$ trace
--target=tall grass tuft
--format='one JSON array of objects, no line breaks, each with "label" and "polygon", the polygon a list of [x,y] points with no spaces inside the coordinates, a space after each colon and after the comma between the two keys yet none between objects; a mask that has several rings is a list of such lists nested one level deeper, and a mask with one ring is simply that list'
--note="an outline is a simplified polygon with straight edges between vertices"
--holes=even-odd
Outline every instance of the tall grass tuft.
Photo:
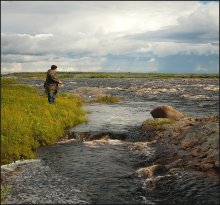
[{"label": "tall grass tuft", "polygon": [[69,94],[58,94],[56,104],[49,104],[46,96],[42,96],[41,91],[19,83],[10,79],[3,79],[1,81],[1,164],[6,164],[22,158],[27,159],[36,157],[36,149],[40,146],[48,145],[57,141],[64,133],[66,129],[73,127],[78,124],[87,121],[85,113],[82,109],[82,101],[76,97]]},{"label": "tall grass tuft", "polygon": [[96,99],[92,101],[89,102],[93,103],[117,103],[121,101],[121,98],[120,97],[106,96],[102,96],[104,97],[99,97]]},{"label": "tall grass tuft", "polygon": [[140,126],[143,128],[149,125],[151,125],[158,129],[164,128],[163,127],[164,125],[171,124],[175,123],[175,120],[167,118],[158,118],[154,119],[149,119],[143,122],[144,123]]}]

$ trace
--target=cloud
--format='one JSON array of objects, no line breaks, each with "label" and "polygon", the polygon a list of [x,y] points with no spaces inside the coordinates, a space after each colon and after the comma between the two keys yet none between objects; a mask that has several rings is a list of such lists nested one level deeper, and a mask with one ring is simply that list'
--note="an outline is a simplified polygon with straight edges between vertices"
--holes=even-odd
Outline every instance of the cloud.
[{"label": "cloud", "polygon": [[198,71],[207,72],[209,70],[207,68],[201,67],[200,65],[194,69],[196,70],[194,71]]},{"label": "cloud", "polygon": [[148,63],[152,63],[155,62],[155,58],[150,58],[152,59],[148,60]]},{"label": "cloud", "polygon": [[211,2],[207,4],[203,4],[195,1],[189,2],[155,1],[131,1],[107,2],[51,1],[32,1],[28,2],[16,1],[5,1],[2,5],[2,33],[1,38],[2,58],[2,62],[7,63],[20,63],[23,70],[30,68],[37,69],[48,67],[48,64],[58,62],[63,69],[84,70],[99,70],[112,69],[116,68],[125,70],[131,70],[135,68],[139,71],[145,70],[148,66],[156,69],[160,68],[158,59],[175,55],[191,55],[208,56],[219,55],[219,12],[218,10],[219,2]]},{"label": "cloud", "polygon": [[49,53],[55,46],[51,40],[52,37],[53,39],[53,34],[38,34],[34,35],[26,34],[10,34],[2,33],[1,36],[2,46],[1,44],[2,50],[2,54],[20,54],[39,55]]},{"label": "cloud", "polygon": [[25,55],[15,54],[8,54],[4,55],[3,53],[2,58],[2,62],[5,63],[11,63],[9,62],[17,63],[15,62],[20,63],[24,63],[39,62],[43,60],[48,60],[48,56],[33,55],[29,55],[23,54]]},{"label": "cloud", "polygon": [[206,55],[219,54],[219,19],[218,2],[213,2],[206,5],[201,5],[191,10],[191,13],[181,16],[177,18],[177,24],[173,25],[167,26],[156,31],[149,31],[137,34],[132,35],[128,35],[127,38],[143,42],[141,48],[138,48],[137,52],[151,52],[158,56],[165,56],[172,55],[180,53],[181,54],[185,53],[186,54],[196,53],[199,55]]},{"label": "cloud", "polygon": [[157,30],[170,25],[175,25],[178,17],[183,16],[190,12],[194,8],[200,5],[198,2],[174,2],[169,1],[161,2],[155,2],[151,1],[145,2],[137,2],[133,1],[123,2],[122,1],[111,3],[113,2],[99,2],[61,1],[63,2],[55,1],[43,1],[19,2],[13,1],[15,2],[9,2],[5,4],[2,10],[2,30],[7,30],[7,32],[12,32],[25,33],[25,30],[32,33],[41,33],[50,32],[58,34],[67,34],[71,35],[77,32],[82,32],[91,33],[98,30],[102,30],[104,33],[121,32],[138,33],[140,32]]},{"label": "cloud", "polygon": [[1,65],[1,73],[8,73],[19,72],[23,71],[22,66],[22,64],[20,63],[4,63],[2,64]]},{"label": "cloud", "polygon": [[145,32],[135,35],[131,35],[130,38],[155,41],[162,41],[187,42],[193,43],[198,42],[217,42],[219,35],[219,12],[218,8],[219,2],[213,2],[206,5],[200,5],[190,10],[190,13],[184,15],[180,15],[176,20],[176,24],[166,26],[161,28],[156,31],[149,31]]},{"label": "cloud", "polygon": [[142,42],[142,47],[138,48],[137,52],[151,52],[158,56],[164,56],[173,55],[178,53],[183,54],[183,53],[188,54],[195,53],[199,55],[206,55],[219,54],[219,19],[218,2],[213,2],[206,5],[201,5],[197,7],[193,10],[189,14],[181,16],[177,18],[177,24],[173,25],[167,26],[156,31],[149,31],[137,34],[130,35],[126,36],[127,38]]}]

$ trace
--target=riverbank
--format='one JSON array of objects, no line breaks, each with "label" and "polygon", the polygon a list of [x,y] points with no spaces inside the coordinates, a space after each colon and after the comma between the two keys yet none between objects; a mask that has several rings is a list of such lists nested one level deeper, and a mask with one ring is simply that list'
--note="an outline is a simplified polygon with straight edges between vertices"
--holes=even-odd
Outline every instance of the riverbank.
[{"label": "riverbank", "polygon": [[36,157],[36,150],[39,146],[43,146],[51,144],[58,140],[64,133],[66,129],[73,127],[78,124],[86,121],[85,113],[82,109],[82,101],[78,98],[72,95],[63,93],[58,95],[56,104],[50,105],[47,101],[47,96],[41,91],[23,84],[17,82],[11,79],[6,79],[2,78],[1,81],[1,164],[7,164],[20,159],[31,159]]},{"label": "riverbank", "polygon": [[164,121],[164,119],[154,119],[152,124],[152,120],[146,120],[140,127],[140,128],[146,139],[152,146],[156,148],[155,158],[153,162],[147,166],[154,166],[156,165],[162,169],[166,172],[176,169],[192,170],[219,180],[219,116],[208,116],[204,117],[186,117],[178,121],[169,124],[165,123],[162,126],[158,127],[159,122]]},{"label": "riverbank", "polygon": [[[153,79],[151,78],[158,79],[168,79],[172,78],[173,79],[178,78],[182,79],[189,78],[195,79],[208,78],[219,78],[219,74],[187,74],[167,73],[144,73],[124,72],[59,72],[58,75],[60,79],[64,79],[69,78],[73,79],[74,78],[104,78],[102,79],[109,78],[142,78]],[[21,72],[19,73],[10,73],[3,76],[5,76],[9,77],[28,78],[45,78],[46,73],[44,72]]]},{"label": "riverbank", "polygon": [[[47,96],[41,91],[11,79],[2,78],[1,81],[1,165],[11,163],[22,159],[21,163],[25,163],[25,159],[31,159],[36,158],[36,152],[39,147],[51,144],[57,141],[65,132],[69,128],[71,128],[82,122],[86,122],[85,112],[82,108],[83,102],[78,98],[72,95],[63,93],[58,95],[57,102],[59,103],[50,106],[47,101]],[[11,190],[11,184],[7,182],[7,176],[1,172],[1,202],[3,202],[5,196],[9,194]],[[10,174],[15,173],[20,170],[20,169],[15,166],[12,170],[11,167],[6,173]]]}]

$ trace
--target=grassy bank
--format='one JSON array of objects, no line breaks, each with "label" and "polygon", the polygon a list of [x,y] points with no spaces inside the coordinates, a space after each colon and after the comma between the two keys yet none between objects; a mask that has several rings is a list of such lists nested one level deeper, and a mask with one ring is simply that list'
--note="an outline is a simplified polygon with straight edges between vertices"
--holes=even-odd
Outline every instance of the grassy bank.
[{"label": "grassy bank", "polygon": [[35,158],[36,153],[35,152],[38,147],[53,143],[64,134],[65,130],[78,124],[86,121],[85,112],[81,109],[82,103],[79,99],[68,94],[58,94],[56,104],[52,105],[48,104],[47,100],[47,96],[42,95],[42,91],[29,87],[29,86],[20,84],[10,79],[6,79],[2,78],[1,83],[1,164],[5,164],[21,158]]},{"label": "grassy bank", "polygon": [[[58,70],[58,74],[60,79],[69,78],[166,78],[215,78],[219,78],[219,74],[184,74],[164,73],[140,73],[120,72],[72,72],[59,72]],[[29,78],[33,77],[40,78],[45,78],[46,74],[46,72],[29,72],[25,73],[13,73],[6,75],[9,76],[20,77],[25,78]]]}]

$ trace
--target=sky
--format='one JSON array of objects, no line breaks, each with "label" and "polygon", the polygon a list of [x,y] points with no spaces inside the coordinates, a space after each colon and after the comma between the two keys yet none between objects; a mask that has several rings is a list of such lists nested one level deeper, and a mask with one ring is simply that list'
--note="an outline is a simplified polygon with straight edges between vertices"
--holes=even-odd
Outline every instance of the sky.
[{"label": "sky", "polygon": [[151,72],[174,73],[219,73],[219,1],[106,1],[1,1],[1,73],[22,72],[45,72],[54,64],[58,66],[58,71],[101,72]]}]

